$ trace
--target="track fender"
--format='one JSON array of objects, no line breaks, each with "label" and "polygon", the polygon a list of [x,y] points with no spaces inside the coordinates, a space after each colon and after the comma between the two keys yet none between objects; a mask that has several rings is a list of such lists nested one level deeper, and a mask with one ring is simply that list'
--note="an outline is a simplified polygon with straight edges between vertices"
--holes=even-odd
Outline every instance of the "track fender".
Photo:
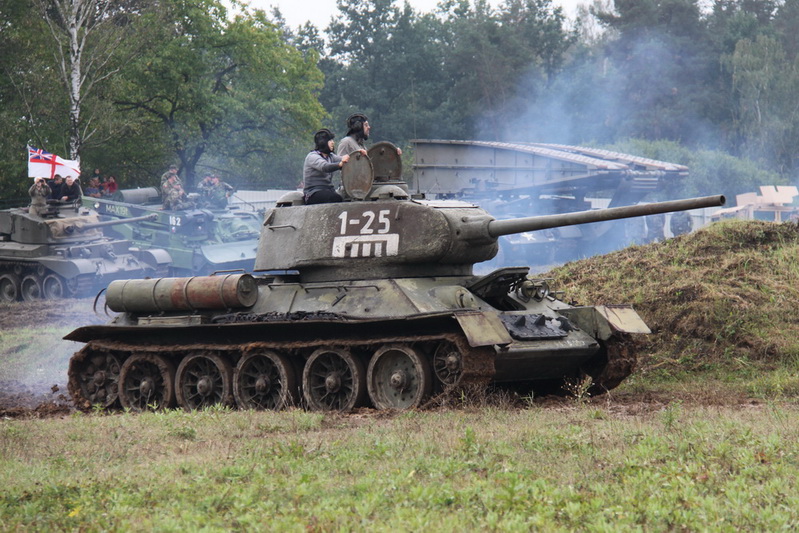
[{"label": "track fender", "polygon": [[615,332],[648,334],[652,332],[630,305],[602,305],[593,307],[578,307],[560,310],[561,314],[565,315],[581,329],[596,338],[602,340],[608,340]]},{"label": "track fender", "polygon": [[160,248],[151,248],[153,249],[141,250],[134,255],[138,256],[139,260],[143,262],[153,269],[157,269],[162,266],[167,266],[172,263],[172,259],[168,251]]},{"label": "track fender", "polygon": [[75,278],[80,275],[89,274],[94,274],[97,270],[94,262],[87,259],[71,259],[67,260],[61,259],[56,259],[42,258],[37,261],[47,268],[67,279]]},{"label": "track fender", "polygon": [[512,340],[510,335],[496,313],[476,312],[466,312],[464,313],[456,313],[455,317],[468,341],[469,345],[473,347],[496,345],[506,345],[511,344]]}]

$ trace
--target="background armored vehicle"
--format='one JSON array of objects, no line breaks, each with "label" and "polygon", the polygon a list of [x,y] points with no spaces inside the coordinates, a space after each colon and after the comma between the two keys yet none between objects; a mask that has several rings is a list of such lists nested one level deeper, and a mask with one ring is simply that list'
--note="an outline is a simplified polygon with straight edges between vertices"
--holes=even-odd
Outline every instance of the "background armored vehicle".
[{"label": "background armored vehicle", "polygon": [[145,251],[134,247],[130,241],[109,238],[102,232],[117,222],[101,222],[97,214],[72,204],[64,205],[52,204],[43,216],[33,215],[23,208],[14,208],[0,211],[0,299],[7,302],[48,298],[91,296],[112,280],[166,275],[170,257],[163,249],[154,248]]},{"label": "background armored vehicle", "polygon": [[[495,217],[546,215],[636,204],[647,200],[653,194],[674,188],[689,173],[686,166],[596,148],[540,143],[505,143],[480,141],[414,140],[413,189],[429,198],[468,200],[479,205]],[[659,220],[638,218],[633,220],[611,221],[552,229],[549,239],[505,239],[500,241],[501,255],[490,264],[477,267],[482,272],[493,266],[506,264],[551,265],[666,237],[662,229],[670,227]],[[550,240],[557,242],[557,253],[552,257]]]},{"label": "background armored vehicle", "polygon": [[106,297],[109,308],[120,313],[109,325],[79,327],[65,338],[87,343],[70,361],[69,388],[77,406],[87,407],[94,403],[140,409],[177,404],[188,410],[219,403],[248,408],[279,408],[299,402],[314,410],[347,410],[367,403],[379,409],[420,407],[434,391],[507,382],[551,387],[564,379],[590,375],[597,392],[615,387],[634,369],[635,357],[624,342],[628,334],[650,332],[631,306],[576,307],[565,303],[548,290],[546,282],[528,277],[528,267],[503,268],[481,277],[473,274],[473,264],[495,256],[499,236],[587,222],[638,216],[724,203],[723,196],[515,220],[497,220],[478,207],[464,202],[410,199],[405,185],[386,172],[373,183],[373,169],[382,166],[355,155],[345,167],[344,184],[351,202],[301,206],[301,193],[294,193],[265,215],[254,274],[230,274],[206,277],[116,281],[109,286]]},{"label": "background armored vehicle", "polygon": [[[130,240],[143,249],[165,248],[171,256],[170,275],[177,276],[201,275],[223,270],[240,270],[251,271],[254,265],[261,219],[256,213],[229,209],[196,209],[172,211],[162,209],[160,195],[155,188],[118,190],[111,199],[83,197],[83,204],[92,208],[105,217],[126,222],[113,228],[119,237]],[[154,217],[146,220],[133,220],[148,214]]]}]

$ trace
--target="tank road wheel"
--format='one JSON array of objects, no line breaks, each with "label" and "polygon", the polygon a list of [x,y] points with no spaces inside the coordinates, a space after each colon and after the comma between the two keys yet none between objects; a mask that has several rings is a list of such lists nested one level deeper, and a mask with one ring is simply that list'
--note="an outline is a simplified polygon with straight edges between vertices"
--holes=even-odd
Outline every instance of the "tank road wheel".
[{"label": "tank road wheel", "polygon": [[[89,348],[85,348],[71,359],[68,372],[69,380],[68,386],[71,395],[77,407],[83,409],[87,409],[93,405],[99,405],[106,408],[112,407],[118,398],[118,385],[120,370],[120,363],[116,356],[107,352],[94,352]],[[77,357],[82,354],[86,350],[85,357]]]},{"label": "tank road wheel", "polygon": [[20,287],[22,299],[25,301],[34,301],[42,298],[42,285],[37,275],[30,274],[23,277]]},{"label": "tank road wheel", "polygon": [[59,275],[52,273],[44,277],[42,284],[42,293],[44,299],[60,299],[65,297],[67,293],[65,282]]},{"label": "tank road wheel", "polygon": [[278,410],[297,403],[297,378],[293,365],[285,356],[271,351],[265,351],[256,353],[251,353],[241,358],[235,370],[233,381],[234,396],[239,407],[249,409],[261,409]]},{"label": "tank road wheel", "polygon": [[13,273],[7,273],[0,276],[0,301],[5,302],[13,302],[18,300],[20,295],[20,277]]},{"label": "tank road wheel", "polygon": [[309,407],[313,410],[338,411],[348,411],[362,404],[366,394],[365,372],[362,362],[347,350],[341,349],[330,349],[320,348],[315,351],[306,362],[303,373],[303,393]]},{"label": "tank road wheel", "polygon": [[210,354],[195,353],[184,358],[178,367],[176,378],[176,395],[178,404],[187,411],[205,408],[217,404],[228,405],[232,404],[232,383],[233,371],[230,363],[218,355]]},{"label": "tank road wheel", "polygon": [[136,411],[153,410],[161,410],[172,406],[174,402],[175,369],[173,364],[159,355],[151,354],[132,354],[122,365],[119,377],[119,396],[122,406]]},{"label": "tank road wheel", "polygon": [[460,378],[463,372],[463,360],[460,352],[455,345],[449,342],[444,342],[438,346],[433,357],[433,370],[437,378],[445,385],[455,385]]},{"label": "tank road wheel", "polygon": [[406,345],[387,345],[380,348],[370,360],[367,373],[367,385],[370,399],[377,409],[408,409],[418,407],[430,394],[432,390],[433,377],[427,359],[411,347]]}]

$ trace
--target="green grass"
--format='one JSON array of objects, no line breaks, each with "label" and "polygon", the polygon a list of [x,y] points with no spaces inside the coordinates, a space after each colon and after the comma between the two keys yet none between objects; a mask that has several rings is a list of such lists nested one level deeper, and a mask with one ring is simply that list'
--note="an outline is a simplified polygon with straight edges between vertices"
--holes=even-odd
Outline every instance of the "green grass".
[{"label": "green grass", "polygon": [[343,417],[295,411],[279,413],[210,411],[191,414],[175,411],[160,414],[78,415],[64,419],[0,421],[0,530],[233,530],[420,530],[430,528],[447,531],[486,530],[517,531],[542,530],[773,530],[799,527],[799,496],[794,489],[799,470],[799,418],[795,407],[770,403],[751,408],[703,408],[674,403],[660,410],[631,416],[613,406],[575,404],[555,409],[412,412],[388,417],[366,414]]}]

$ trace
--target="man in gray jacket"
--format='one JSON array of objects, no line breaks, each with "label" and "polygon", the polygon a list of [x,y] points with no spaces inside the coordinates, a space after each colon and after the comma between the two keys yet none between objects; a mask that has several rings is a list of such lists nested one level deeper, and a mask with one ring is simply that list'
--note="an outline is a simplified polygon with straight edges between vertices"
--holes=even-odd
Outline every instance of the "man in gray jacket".
[{"label": "man in gray jacket", "polygon": [[[365,141],[369,139],[371,128],[368,117],[362,113],[354,113],[347,118],[346,122],[348,130],[347,136],[343,138],[336,151],[337,155],[345,155],[361,150],[366,150]],[[397,154],[399,157],[402,153],[401,149],[397,148]]]},{"label": "man in gray jacket", "polygon": [[333,152],[335,135],[329,129],[323,129],[316,132],[314,136],[314,143],[315,147],[306,157],[303,170],[304,186],[304,198],[306,205],[315,204],[341,202],[342,198],[335,190],[332,181],[333,172],[341,169],[349,160],[349,154],[340,156]]}]

